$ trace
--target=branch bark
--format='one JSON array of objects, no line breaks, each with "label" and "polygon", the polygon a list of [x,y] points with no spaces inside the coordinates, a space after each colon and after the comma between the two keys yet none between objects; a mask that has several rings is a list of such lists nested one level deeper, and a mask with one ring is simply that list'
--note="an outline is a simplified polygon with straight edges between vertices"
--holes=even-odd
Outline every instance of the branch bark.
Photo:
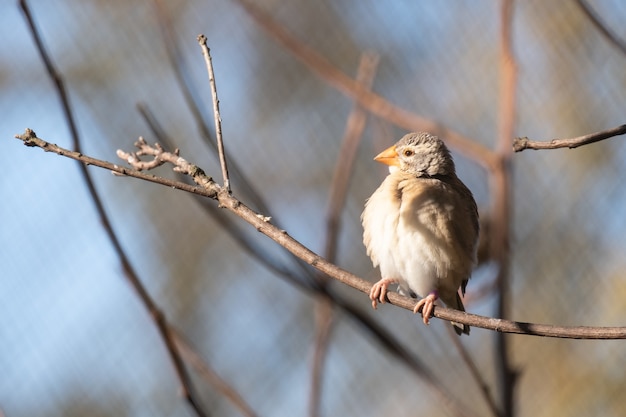
[{"label": "branch bark", "polygon": [[536,150],[549,149],[570,148],[570,149],[604,140],[616,136],[626,134],[626,124],[614,128],[573,138],[563,139],[554,139],[548,142],[530,140],[526,137],[514,138],[513,147],[514,152],[520,152],[526,149],[532,149]]},{"label": "branch bark", "polygon": [[209,48],[207,44],[207,39],[205,35],[201,34],[197,39],[200,45],[207,69],[211,91],[214,113],[214,118],[218,152],[223,178],[223,187],[230,192],[230,183],[226,159],[223,142],[221,122],[221,117],[219,107],[219,103],[213,66]]}]

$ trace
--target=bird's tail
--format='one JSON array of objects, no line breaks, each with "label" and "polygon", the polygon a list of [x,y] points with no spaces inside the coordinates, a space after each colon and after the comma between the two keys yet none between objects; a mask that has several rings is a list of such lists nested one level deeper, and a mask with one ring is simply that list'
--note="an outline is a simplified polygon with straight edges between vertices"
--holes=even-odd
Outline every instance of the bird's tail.
[{"label": "bird's tail", "polygon": [[[470,326],[468,325],[463,324],[455,322],[451,322],[455,331],[459,336],[464,333],[465,334],[469,335],[470,331]],[[460,311],[465,312],[465,309],[461,299],[458,293],[456,293],[456,305],[450,306]]]}]

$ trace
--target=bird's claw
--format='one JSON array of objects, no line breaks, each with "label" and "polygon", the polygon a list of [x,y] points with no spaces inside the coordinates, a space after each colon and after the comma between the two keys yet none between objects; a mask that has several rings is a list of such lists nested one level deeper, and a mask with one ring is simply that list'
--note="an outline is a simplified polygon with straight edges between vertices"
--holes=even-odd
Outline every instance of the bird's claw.
[{"label": "bird's claw", "polygon": [[398,280],[390,278],[384,278],[375,283],[370,290],[369,297],[372,301],[372,305],[373,309],[377,309],[377,303],[386,303],[386,297],[388,290],[388,286],[392,284],[397,284]]},{"label": "bird's claw", "polygon": [[437,300],[438,296],[436,292],[431,292],[425,297],[419,300],[416,304],[413,310],[414,313],[417,314],[421,307],[422,313],[423,321],[425,325],[429,325],[429,319],[434,309],[434,305],[436,300]]}]

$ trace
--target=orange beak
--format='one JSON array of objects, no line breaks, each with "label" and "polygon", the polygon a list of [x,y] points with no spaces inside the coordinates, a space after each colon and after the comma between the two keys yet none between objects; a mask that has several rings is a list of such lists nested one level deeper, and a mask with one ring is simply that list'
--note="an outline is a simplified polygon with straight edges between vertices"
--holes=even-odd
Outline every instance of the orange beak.
[{"label": "orange beak", "polygon": [[393,145],[383,151],[374,158],[375,161],[391,166],[399,166],[399,160],[395,145]]}]

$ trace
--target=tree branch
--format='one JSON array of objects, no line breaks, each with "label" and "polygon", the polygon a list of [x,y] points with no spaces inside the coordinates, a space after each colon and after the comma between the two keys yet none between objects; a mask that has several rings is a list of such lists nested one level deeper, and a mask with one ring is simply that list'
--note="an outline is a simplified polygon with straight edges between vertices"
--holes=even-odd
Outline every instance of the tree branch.
[{"label": "tree branch", "polygon": [[526,137],[514,138],[513,147],[514,152],[520,152],[526,149],[540,150],[545,149],[549,149],[568,148],[572,149],[581,146],[593,143],[616,136],[626,134],[626,124],[610,129],[573,138],[565,139],[554,139],[548,142],[530,140]]},{"label": "tree branch", "polygon": [[[268,218],[252,210],[231,195],[204,173],[203,169],[189,163],[179,156],[163,156],[168,162],[177,161],[177,166],[193,179],[195,183],[202,186],[196,186],[148,174],[62,148],[37,137],[32,130],[26,129],[25,133],[14,137],[23,141],[26,146],[35,147],[91,165],[106,169],[118,174],[140,179],[172,188],[211,198],[218,201],[219,205],[235,214],[277,243],[310,265],[340,282],[369,295],[371,283],[329,262],[298,242],[285,231],[275,227]],[[452,321],[499,332],[559,338],[584,339],[626,339],[626,327],[559,326],[521,322],[486,317],[437,306],[432,316],[447,321]],[[395,293],[388,293],[388,298],[390,303],[410,311],[414,308],[417,300]]]}]

